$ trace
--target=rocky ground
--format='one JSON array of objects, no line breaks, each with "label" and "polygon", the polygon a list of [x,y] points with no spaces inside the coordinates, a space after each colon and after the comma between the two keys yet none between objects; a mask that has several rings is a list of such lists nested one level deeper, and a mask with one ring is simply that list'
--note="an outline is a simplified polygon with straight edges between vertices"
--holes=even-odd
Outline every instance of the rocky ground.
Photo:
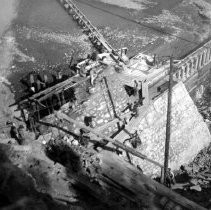
[{"label": "rocky ground", "polygon": [[[211,208],[211,200],[210,196],[211,190],[211,143],[207,147],[201,150],[191,163],[182,166],[179,170],[175,171],[176,184],[172,187],[175,191],[188,198],[205,207],[209,209]],[[209,83],[209,79],[205,83],[205,89],[202,97],[198,98],[195,102],[199,111],[203,117],[205,122],[206,122],[209,129],[211,132],[211,114],[210,109],[211,93]]]},{"label": "rocky ground", "polygon": [[[78,188],[75,180],[68,168],[66,168],[61,160],[69,160],[73,170],[76,170],[77,162],[74,156],[71,156],[71,150],[68,154],[63,149],[63,153],[55,154],[52,160],[50,157],[51,151],[53,147],[54,143],[47,145],[43,144],[43,141],[48,139],[48,135],[36,141],[33,141],[30,145],[20,146],[12,139],[4,139],[4,144],[1,139],[0,148],[0,166],[1,170],[0,177],[0,181],[1,185],[0,190],[0,209],[68,209],[106,209],[106,205],[97,200],[89,194]],[[58,143],[61,145],[61,138]],[[60,164],[61,161],[63,165]]]},{"label": "rocky ground", "polygon": [[211,164],[210,166],[211,160],[211,143],[210,145],[199,152],[199,153],[190,164],[181,167],[181,169],[175,172],[176,182],[177,182],[173,187],[174,190],[182,195],[186,197],[207,208],[211,208],[211,201],[210,197],[211,189]]}]

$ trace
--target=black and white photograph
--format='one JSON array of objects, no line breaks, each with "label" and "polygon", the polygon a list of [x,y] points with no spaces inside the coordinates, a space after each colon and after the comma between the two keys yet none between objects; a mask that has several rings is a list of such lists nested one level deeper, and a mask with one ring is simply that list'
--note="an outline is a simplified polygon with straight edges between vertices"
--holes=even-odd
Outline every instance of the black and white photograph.
[{"label": "black and white photograph", "polygon": [[211,210],[211,0],[0,0],[0,210]]}]

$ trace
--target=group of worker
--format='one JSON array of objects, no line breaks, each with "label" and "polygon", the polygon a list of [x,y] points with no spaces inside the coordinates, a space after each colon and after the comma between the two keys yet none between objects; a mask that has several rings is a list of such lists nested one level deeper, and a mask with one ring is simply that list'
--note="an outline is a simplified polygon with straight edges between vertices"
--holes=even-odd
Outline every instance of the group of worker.
[{"label": "group of worker", "polygon": [[30,143],[30,139],[31,139],[27,133],[23,125],[19,125],[18,128],[14,122],[6,122],[8,123],[6,124],[11,126],[10,130],[10,134],[11,138],[14,138],[20,146],[21,145],[26,145]]},{"label": "group of worker", "polygon": [[22,83],[26,84],[27,83],[28,88],[29,86],[29,92],[32,94],[40,92],[40,91],[45,89],[57,83],[64,81],[66,78],[65,76],[60,73],[62,72],[57,72],[57,74],[56,75],[52,75],[53,81],[50,82],[50,79],[48,75],[46,74],[42,75],[44,76],[42,78],[39,74],[31,73],[29,76],[29,81],[27,82],[22,80],[21,79]]},{"label": "group of worker", "polygon": [[[94,85],[95,80],[100,72],[101,72],[102,68],[99,68],[100,65],[109,65],[111,61],[110,54],[105,52],[98,54],[96,52],[92,52],[94,53],[88,55],[86,59],[84,59],[80,62],[77,61],[79,60],[74,59],[74,54],[72,57],[69,65],[70,71],[70,77],[73,76],[77,76],[86,77],[90,76],[90,82],[93,87]],[[54,80],[50,82],[50,77],[46,74],[45,73],[42,77],[38,74],[34,73],[30,73],[28,79],[21,79],[21,82],[28,87],[28,90],[30,94],[34,94],[39,92],[39,91],[43,90],[48,87],[60,82],[67,78],[69,76],[62,75],[61,71],[56,74],[57,75],[52,75],[53,79]]]},{"label": "group of worker", "polygon": [[110,53],[105,52],[98,54],[96,52],[92,52],[94,53],[88,55],[86,59],[85,59],[80,62],[74,61],[76,60],[72,58],[70,62],[70,65],[71,75],[75,76],[77,75],[82,77],[86,77],[90,76],[90,82],[92,86],[94,86],[95,81],[100,72],[101,72],[102,68],[98,68],[102,65],[106,66],[110,64],[111,63]]}]

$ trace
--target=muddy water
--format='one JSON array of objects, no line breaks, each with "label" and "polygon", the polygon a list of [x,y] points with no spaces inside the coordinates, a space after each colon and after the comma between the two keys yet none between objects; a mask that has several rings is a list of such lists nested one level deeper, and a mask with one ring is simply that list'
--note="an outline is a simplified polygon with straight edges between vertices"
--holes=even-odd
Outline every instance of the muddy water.
[{"label": "muddy water", "polygon": [[18,2],[14,0],[1,0],[0,5],[0,38],[6,30],[7,29],[9,28],[12,20],[16,17],[17,13],[16,14],[16,9]]},{"label": "muddy water", "polygon": [[[17,12],[16,8],[18,4],[18,1],[12,0],[1,0],[0,5],[0,83],[3,82],[9,83],[6,78],[6,77],[9,73],[13,58],[12,53],[13,44],[11,39],[10,38],[13,34],[13,32],[8,32],[11,26],[12,20],[17,16]],[[6,35],[4,34],[7,34],[7,38],[3,37]]]},{"label": "muddy water", "polygon": [[[198,40],[204,29],[201,28],[202,22],[198,16],[197,8],[191,4],[180,0],[139,0],[135,1],[129,0],[121,0],[121,5],[119,0],[76,0],[78,6],[94,25],[98,27],[105,37],[115,48],[128,47],[130,55],[136,54],[141,51],[151,52],[155,52],[162,55],[166,53],[171,53],[172,49],[179,54],[184,53],[190,48],[195,47],[195,45],[191,46],[184,42],[182,42],[178,45],[176,38],[157,32],[149,27],[156,27],[165,30],[169,33],[172,33],[193,40]],[[10,44],[12,41],[12,56],[14,60],[11,71],[12,73],[9,79],[14,85],[18,93],[24,88],[19,81],[22,76],[31,71],[48,71],[53,72],[67,68],[59,67],[62,64],[68,64],[73,52],[78,51],[80,57],[84,57],[93,50],[91,45],[86,36],[82,34],[81,30],[56,0],[19,0],[20,2],[16,10],[17,14],[10,31],[13,32],[9,35]],[[146,28],[143,24],[150,26]],[[164,48],[162,46],[167,43]],[[172,47],[173,43],[176,47]]]}]

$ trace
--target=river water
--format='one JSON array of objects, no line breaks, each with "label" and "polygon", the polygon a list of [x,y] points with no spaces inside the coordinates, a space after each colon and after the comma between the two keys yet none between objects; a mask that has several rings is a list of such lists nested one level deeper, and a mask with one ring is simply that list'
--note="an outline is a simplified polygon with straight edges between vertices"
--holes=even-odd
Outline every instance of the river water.
[{"label": "river water", "polygon": [[[92,46],[86,36],[82,34],[81,30],[56,0],[1,0],[0,15],[0,25],[1,26],[0,35],[2,36],[0,49],[1,77],[6,77],[15,85],[16,92],[20,93],[24,89],[19,80],[27,73],[33,71],[38,72],[43,71],[54,72],[58,70],[64,69],[64,72],[73,52],[78,52],[78,57],[84,57],[93,50]],[[210,23],[198,16],[198,8],[191,1],[176,0],[82,0],[77,0],[76,3],[81,10],[102,33],[105,37],[115,48],[128,47],[130,56],[139,52],[156,53],[162,56],[172,54],[179,56],[186,53],[190,49],[194,48],[203,39],[209,36],[210,32]],[[187,42],[176,37],[179,36],[194,42],[193,43]]]}]

